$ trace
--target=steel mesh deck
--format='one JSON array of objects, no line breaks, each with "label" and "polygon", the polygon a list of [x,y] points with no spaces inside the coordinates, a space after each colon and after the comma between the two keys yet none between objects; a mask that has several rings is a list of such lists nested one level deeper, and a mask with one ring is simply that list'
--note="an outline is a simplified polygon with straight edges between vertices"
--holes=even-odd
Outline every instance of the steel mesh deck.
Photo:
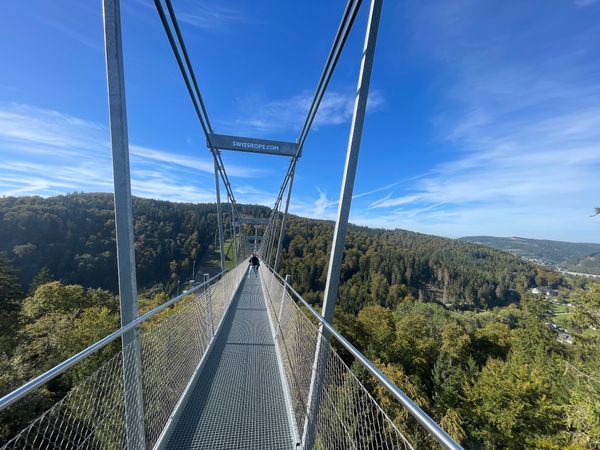
[{"label": "steel mesh deck", "polygon": [[229,313],[197,382],[170,436],[165,448],[171,449],[294,449],[288,411],[285,401],[275,347],[259,279],[246,277],[242,283],[241,290],[234,300]]}]

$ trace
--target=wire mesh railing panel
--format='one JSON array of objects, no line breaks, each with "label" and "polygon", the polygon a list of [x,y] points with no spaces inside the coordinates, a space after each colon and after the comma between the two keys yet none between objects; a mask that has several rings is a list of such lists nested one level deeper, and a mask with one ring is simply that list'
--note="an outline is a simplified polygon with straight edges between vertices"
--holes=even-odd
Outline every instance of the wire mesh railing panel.
[{"label": "wire mesh railing panel", "polygon": [[[271,277],[266,279],[269,284],[266,289],[270,298],[268,305],[271,314],[273,318],[277,318],[279,321],[279,316],[281,312],[281,307],[283,299],[284,291],[283,286],[272,275]],[[262,273],[263,273],[269,269],[263,268]]]},{"label": "wire mesh railing panel", "polygon": [[71,390],[69,394],[38,418],[1,448],[5,449],[66,449],[123,448],[125,444],[125,425],[122,352],[119,352],[91,376]]},{"label": "wire mesh railing panel", "polygon": [[[143,323],[140,328],[139,352],[134,341],[119,351],[82,382],[78,383],[59,401],[4,445],[0,449],[62,450],[81,449],[111,449],[153,447],[158,440],[169,418],[207,350],[213,336],[229,305],[232,293],[236,290],[246,270],[245,264],[240,264],[210,286],[205,287],[159,312]],[[130,434],[127,442],[125,399],[131,397],[133,393],[124,391],[124,386],[137,386],[133,381],[140,378],[140,371],[132,369],[136,367],[136,357],[141,361],[141,373],[143,389],[143,413],[141,401],[137,409],[135,403],[128,409],[129,415],[143,422],[145,433],[138,441]]]},{"label": "wire mesh railing panel", "polygon": [[333,449],[354,448],[377,449],[387,449],[412,448],[411,444],[402,434],[346,364],[325,339],[320,338],[319,362],[316,367],[323,367],[315,370],[317,376],[315,385],[319,385],[323,388],[317,391],[316,395],[319,407],[315,428],[316,444],[317,448]]},{"label": "wire mesh railing panel", "polygon": [[[301,434],[306,427],[313,433],[315,448],[326,449],[413,449],[411,445],[351,370],[333,348],[328,341],[322,338],[317,327],[300,308],[268,268],[261,267],[261,275],[264,287],[271,305],[274,328],[279,330],[277,337],[297,427]],[[314,397],[312,403],[314,410],[318,411],[316,415],[308,411],[311,392]],[[318,352],[318,364],[315,365],[315,356]],[[311,379],[314,384],[311,390]]]},{"label": "wire mesh railing panel", "polygon": [[143,373],[145,423],[147,445],[152,446],[158,439],[171,413],[193,374],[207,348],[212,337],[212,329],[207,318],[208,300],[205,292],[181,305],[179,309],[161,320],[160,325],[141,333],[141,346]]}]

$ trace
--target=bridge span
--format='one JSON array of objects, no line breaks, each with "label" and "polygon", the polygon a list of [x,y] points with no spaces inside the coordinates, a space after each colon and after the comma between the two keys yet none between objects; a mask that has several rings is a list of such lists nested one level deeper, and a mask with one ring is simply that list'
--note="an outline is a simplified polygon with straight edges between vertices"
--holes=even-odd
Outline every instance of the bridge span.
[{"label": "bridge span", "polygon": [[[340,279],[341,266],[383,0],[370,0],[353,113],[321,312],[317,311],[293,289],[293,281],[278,274],[296,166],[326,90],[363,1],[348,0],[300,135],[294,143],[221,135],[212,128],[171,0],[153,0],[214,161],[218,247],[221,261],[220,272],[148,312],[139,316],[136,270],[120,8],[120,0],[103,0],[104,29],[115,203],[115,223],[121,322],[120,328],[0,399],[0,412],[19,417],[19,401],[51,386],[67,386],[42,413],[0,448],[41,450],[158,449],[363,449],[462,448],[378,368],[332,326]],[[237,203],[220,150],[251,151],[289,158],[289,163],[269,218],[246,218]],[[235,265],[226,271],[224,244],[224,208],[230,216],[229,225]],[[263,262],[257,278],[250,278],[245,260],[251,252],[250,241]],[[376,398],[393,407],[396,413],[393,421]],[[258,226],[263,227],[259,247]],[[221,203],[221,188],[227,199]]]}]

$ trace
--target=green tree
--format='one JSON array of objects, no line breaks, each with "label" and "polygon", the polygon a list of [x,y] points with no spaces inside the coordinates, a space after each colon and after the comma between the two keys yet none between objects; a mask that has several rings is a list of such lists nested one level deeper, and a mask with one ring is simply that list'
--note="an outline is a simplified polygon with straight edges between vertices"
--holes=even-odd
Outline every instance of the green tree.
[{"label": "green tree", "polygon": [[567,411],[567,423],[573,430],[572,434],[574,443],[579,444],[588,448],[600,448],[600,379],[595,378],[578,370],[576,374],[576,382],[571,394],[570,402],[566,409]]},{"label": "green tree", "polygon": [[394,350],[395,332],[394,319],[392,311],[377,305],[364,307],[358,314],[358,321],[362,327],[367,338],[365,346],[365,352],[372,358],[379,358],[387,362],[394,360]]},{"label": "green tree", "polygon": [[573,430],[573,442],[592,448],[600,448],[600,331],[600,286],[595,283],[591,283],[586,290],[579,289],[574,296],[574,322],[581,330],[576,339],[576,356],[573,363],[565,362],[568,371],[573,377],[573,387],[567,408],[567,423]]},{"label": "green tree", "polygon": [[18,329],[18,314],[22,297],[20,285],[15,272],[13,268],[5,256],[0,253],[0,359],[4,359],[12,355],[16,342],[16,333]]},{"label": "green tree", "polygon": [[[19,336],[21,343],[18,348],[16,357],[20,359],[29,372],[26,377],[34,376],[61,362],[100,338],[105,336],[118,327],[118,319],[114,307],[116,303],[111,293],[100,289],[85,289],[78,285],[67,285],[54,280],[37,288],[34,294],[23,301],[22,315],[24,324]],[[111,305],[113,313],[109,314]]]},{"label": "green tree", "polygon": [[0,311],[18,311],[20,307],[19,301],[22,298],[22,294],[20,284],[14,269],[6,257],[6,256],[0,253]]},{"label": "green tree", "polygon": [[23,303],[22,314],[27,321],[35,321],[51,314],[61,314],[80,310],[92,306],[92,300],[87,296],[84,288],[79,285],[66,285],[58,281],[54,281],[40,286],[36,289],[32,296],[26,298]]},{"label": "green tree", "polygon": [[574,297],[575,311],[574,318],[577,324],[582,327],[592,327],[600,330],[600,285],[592,282],[587,289],[577,291]]},{"label": "green tree", "polygon": [[[75,354],[92,344],[105,337],[119,328],[119,314],[107,307],[98,304],[85,309],[74,321],[71,328],[61,335],[59,347],[64,354],[68,356]],[[77,380],[81,381],[92,373],[104,362],[117,351],[121,343],[117,340],[91,355],[77,365],[69,372],[70,376]]]},{"label": "green tree", "polygon": [[28,292],[28,296],[32,296],[35,292],[39,286],[53,281],[53,278],[47,266],[43,266],[40,270],[33,278],[30,284]]},{"label": "green tree", "polygon": [[[480,376],[473,385],[466,388],[466,398],[472,408],[468,419],[472,436],[478,439],[487,448],[504,448],[511,449],[534,448],[563,448],[566,442],[566,435],[560,432],[564,425],[562,418],[562,409],[547,395],[551,388],[551,382],[542,367],[530,364],[519,357],[511,357],[507,362],[494,358],[490,359],[483,369]],[[550,440],[552,446],[547,445]]]},{"label": "green tree", "polygon": [[[395,398],[379,383],[374,383],[376,397],[384,410],[390,414],[396,426],[407,436],[411,442],[416,443],[419,448],[419,444],[425,442],[425,436],[421,427],[414,421],[405,408],[401,406]],[[426,410],[430,407],[430,402],[426,394],[421,388],[417,379],[408,375],[399,365],[393,364],[386,364],[378,360],[373,361],[387,377],[416,403],[417,405]]]}]

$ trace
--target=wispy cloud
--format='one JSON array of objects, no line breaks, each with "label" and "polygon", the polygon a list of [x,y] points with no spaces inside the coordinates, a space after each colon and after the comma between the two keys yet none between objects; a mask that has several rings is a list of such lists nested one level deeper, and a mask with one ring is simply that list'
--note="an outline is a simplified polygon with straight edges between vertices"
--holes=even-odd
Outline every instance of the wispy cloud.
[{"label": "wispy cloud", "polygon": [[259,22],[247,12],[237,9],[215,2],[209,3],[193,1],[184,1],[178,7],[178,11],[177,16],[180,21],[191,26],[211,31],[221,31],[229,29],[232,27],[247,24],[258,24]]},{"label": "wispy cloud", "polygon": [[[306,91],[288,98],[266,101],[254,98],[246,100],[242,108],[246,111],[243,118],[236,121],[236,127],[261,132],[291,131],[298,132],[304,123],[312,101],[314,92]],[[336,125],[347,123],[351,118],[354,106],[355,96],[351,90],[328,92],[323,99],[314,122],[314,127]],[[381,108],[385,101],[382,91],[372,90],[369,96],[367,110],[371,112]]]},{"label": "wispy cloud", "polygon": [[[152,162],[157,164],[157,168],[162,167],[162,168],[177,167],[211,174],[214,173],[214,167],[212,159],[189,156],[134,145],[130,145],[130,152],[133,161],[144,163]],[[246,178],[256,178],[265,175],[267,170],[232,164],[228,164],[226,168],[227,174],[233,177]]]},{"label": "wispy cloud", "polygon": [[[174,6],[177,19],[180,23],[206,32],[215,33],[231,32],[244,25],[265,25],[264,21],[254,16],[252,12],[226,5],[217,1],[212,1],[178,0]],[[146,0],[131,0],[123,4],[123,9],[125,13],[142,21],[148,25],[160,27],[160,22],[157,20],[158,16],[153,2]]]},{"label": "wispy cloud", "polygon": [[599,0],[574,0],[575,5],[579,6],[580,7],[584,7],[592,5],[599,2],[597,1]]},{"label": "wispy cloud", "polygon": [[[597,49],[590,35],[599,35],[598,29],[555,34],[549,42],[551,17],[539,17],[539,8],[529,5],[501,8],[493,18],[476,1],[464,0],[412,11],[415,44],[439,65],[444,88],[440,93],[439,111],[435,119],[441,161],[415,179],[384,195],[352,216],[355,222],[393,227],[404,227],[451,236],[470,234],[519,234],[560,238],[597,239],[597,226],[589,216],[593,206],[597,205],[600,188],[600,85],[597,76]],[[498,32],[534,13],[537,25],[510,33]]]},{"label": "wispy cloud", "polygon": [[240,202],[251,204],[257,204],[265,206],[272,207],[276,200],[277,193],[270,191],[252,185],[244,184],[236,185],[233,188],[235,196]]},{"label": "wispy cloud", "polygon": [[373,202],[368,206],[371,208],[384,208],[404,205],[416,202],[423,198],[423,194],[405,195],[398,197],[392,198],[392,194],[391,192],[384,197]]},{"label": "wispy cloud", "polygon": [[[56,111],[20,104],[0,104],[0,157],[3,162],[0,171],[0,192],[4,195],[40,195],[44,196],[75,191],[112,191],[112,166],[106,126]],[[179,201],[214,201],[213,163],[210,157],[204,158],[150,148],[133,144],[130,145],[132,188],[135,195]],[[228,163],[228,174],[234,178],[255,178],[265,174],[264,170]],[[198,181],[209,188],[198,187]]]},{"label": "wispy cloud", "polygon": [[368,196],[386,190],[390,189],[395,186],[398,185],[398,182],[394,182],[381,187],[377,188],[361,193],[353,195],[352,199],[357,199]]},{"label": "wispy cloud", "polygon": [[333,220],[336,216],[336,209],[338,202],[329,198],[327,192],[316,186],[315,185],[315,190],[318,195],[315,197],[310,197],[310,195],[305,195],[299,196],[293,199],[290,209],[292,213],[305,217],[320,219]]},{"label": "wispy cloud", "polygon": [[[103,52],[103,46],[102,39],[97,35],[91,35],[90,30],[85,29],[80,20],[74,20],[84,11],[76,11],[80,14],[73,14],[72,19],[68,19],[68,22],[65,23],[65,18],[64,16],[53,18],[46,16],[41,16],[37,18],[42,24],[48,26],[62,34],[69,39],[93,50],[99,52]],[[97,14],[97,11],[92,11],[92,14]],[[85,11],[88,8],[80,8]]]}]

